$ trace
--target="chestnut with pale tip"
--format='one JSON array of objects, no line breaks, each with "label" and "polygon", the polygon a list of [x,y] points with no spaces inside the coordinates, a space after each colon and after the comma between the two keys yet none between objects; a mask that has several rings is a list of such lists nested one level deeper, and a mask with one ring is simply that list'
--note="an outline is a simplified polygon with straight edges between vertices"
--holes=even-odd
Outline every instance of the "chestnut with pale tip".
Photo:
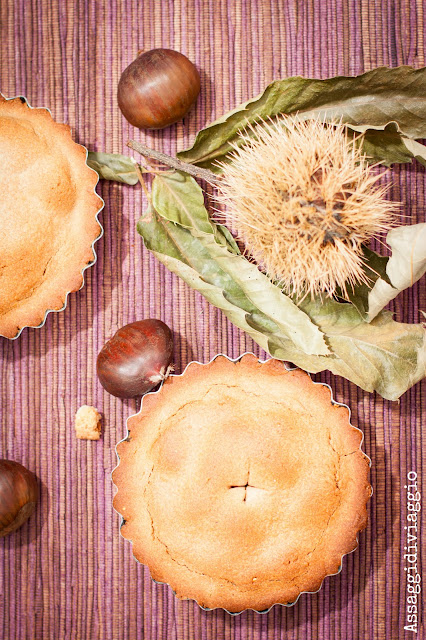
[{"label": "chestnut with pale tip", "polygon": [[124,398],[130,398],[140,396],[151,390],[169,375],[173,368],[171,364],[173,348],[172,332],[166,324],[157,319],[146,319],[128,324],[120,328],[101,350],[97,359],[97,373],[99,380],[106,391],[117,397]]},{"label": "chestnut with pale tip", "polygon": [[38,488],[36,476],[22,465],[17,462],[4,459],[0,459],[0,537],[4,537],[21,527],[34,511],[38,498]]}]

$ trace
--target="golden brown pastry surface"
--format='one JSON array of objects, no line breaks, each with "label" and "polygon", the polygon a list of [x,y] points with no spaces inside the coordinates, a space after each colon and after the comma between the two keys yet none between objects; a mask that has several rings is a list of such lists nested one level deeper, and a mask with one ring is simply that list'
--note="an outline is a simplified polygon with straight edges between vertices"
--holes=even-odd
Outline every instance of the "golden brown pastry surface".
[{"label": "golden brown pastry surface", "polygon": [[0,94],[0,335],[13,338],[22,327],[40,325],[47,310],[59,310],[64,306],[67,293],[79,289],[83,282],[82,270],[94,259],[92,244],[100,235],[101,228],[96,216],[103,202],[94,192],[98,175],[86,165],[86,149],[72,141],[70,127],[55,122],[47,109],[31,109],[24,99],[5,100]]},{"label": "golden brown pastry surface", "polygon": [[201,606],[239,611],[248,608],[263,610],[276,603],[291,603],[304,591],[317,591],[325,576],[338,572],[342,556],[357,546],[357,532],[366,525],[366,504],[371,492],[368,480],[368,460],[360,449],[362,433],[350,425],[347,408],[331,405],[330,389],[313,383],[307,374],[300,371],[287,372],[281,362],[273,360],[261,365],[254,356],[245,356],[236,364],[220,356],[208,365],[191,364],[183,376],[169,378],[160,392],[144,398],[142,412],[129,420],[129,439],[117,446],[120,462],[113,477],[118,490],[114,505],[125,519],[121,534],[132,541],[135,557],[149,566],[153,578],[169,584],[179,597],[195,599]]}]

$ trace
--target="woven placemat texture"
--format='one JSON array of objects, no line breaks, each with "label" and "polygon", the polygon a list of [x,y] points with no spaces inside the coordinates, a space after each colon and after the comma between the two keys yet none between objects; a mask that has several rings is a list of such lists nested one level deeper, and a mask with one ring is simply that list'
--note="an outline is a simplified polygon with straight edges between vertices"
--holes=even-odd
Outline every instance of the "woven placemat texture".
[{"label": "woven placemat texture", "polygon": [[[119,516],[112,510],[113,487],[109,475],[116,464],[115,445],[125,434],[125,419],[138,408],[136,401],[122,401],[104,393],[95,376],[95,358],[107,338],[122,324],[146,317],[159,317],[175,331],[175,363],[178,374],[190,360],[207,361],[220,351],[234,357],[249,350],[265,356],[249,338],[163,266],[143,247],[134,227],[145,203],[141,188],[102,182],[97,189],[107,204],[100,217],[106,233],[96,246],[99,261],[86,272],[84,289],[71,295],[65,312],[50,314],[42,330],[26,329],[16,342],[0,338],[0,456],[20,461],[39,476],[42,496],[35,515],[16,533],[0,541],[0,637],[4,640],[282,640],[396,640],[415,637],[403,629],[407,612],[404,560],[407,471],[416,470],[421,490],[425,472],[426,384],[418,384],[394,404],[327,373],[313,377],[330,384],[337,400],[350,404],[353,424],[364,430],[364,448],[372,460],[371,481],[374,488],[368,527],[360,536],[359,550],[344,559],[342,574],[327,579],[318,594],[302,596],[294,608],[275,607],[263,616],[250,611],[233,618],[223,611],[204,612],[193,602],[177,600],[169,588],[152,583],[148,570],[133,559],[130,544],[119,536]],[[138,0],[0,0],[0,89],[6,96],[25,95],[33,106],[48,106],[56,120],[70,123],[75,139],[93,150],[126,153],[126,143],[130,137],[171,154],[189,145],[199,127],[261,91],[273,79],[299,74],[321,78],[342,74],[356,74],[381,65],[425,65],[426,3],[418,0]],[[196,63],[202,76],[202,92],[196,107],[183,121],[162,132],[136,131],[123,119],[115,101],[119,75],[140,50],[164,47],[180,50]],[[415,222],[425,221],[426,170],[417,164],[393,167],[391,197],[403,202],[404,211]],[[104,434],[100,442],[77,441],[72,421],[78,406],[93,403],[103,414]],[[418,308],[426,309],[426,278],[398,297],[394,304],[398,319],[419,323]],[[417,638],[425,637],[420,626]]]}]

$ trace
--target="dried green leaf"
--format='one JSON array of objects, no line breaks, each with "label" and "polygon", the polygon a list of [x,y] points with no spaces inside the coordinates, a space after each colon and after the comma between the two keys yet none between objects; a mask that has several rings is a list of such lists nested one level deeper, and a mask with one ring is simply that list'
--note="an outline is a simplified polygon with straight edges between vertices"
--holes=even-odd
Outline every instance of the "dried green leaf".
[{"label": "dried green leaf", "polygon": [[165,219],[177,223],[186,228],[196,228],[205,233],[214,234],[215,238],[218,243],[228,247],[234,254],[241,254],[238,246],[232,235],[226,227],[218,224],[212,225],[206,208],[204,204],[204,195],[198,183],[186,173],[175,171],[157,175],[153,182],[152,189],[152,200],[154,208]]},{"label": "dried green leaf", "polygon": [[[269,316],[249,302],[246,296],[235,285],[229,272],[225,278],[217,259],[212,257],[203,245],[207,236],[194,237],[189,230],[163,219],[153,211],[138,222],[138,231],[143,236],[146,246],[172,271],[205,296],[207,300],[222,310],[232,322],[244,330],[263,348],[275,357],[291,361],[310,372],[317,372],[327,369],[354,382],[367,391],[377,391],[385,398],[395,400],[411,386],[426,375],[426,333],[422,325],[410,325],[394,322],[389,312],[383,312],[370,324],[363,322],[355,308],[349,304],[343,304],[330,300],[325,303],[308,301],[303,304],[302,308],[327,336],[327,341],[333,352],[330,356],[311,355],[307,353],[284,334]],[[221,264],[228,258],[233,266],[230,271],[238,268],[233,256],[229,252],[227,258],[222,257]]]},{"label": "dried green leaf", "polygon": [[[198,291],[215,306],[223,311],[232,322],[247,332],[260,345],[266,350],[268,349],[268,334],[278,333],[279,329],[276,324],[257,310],[240,289],[236,286],[231,277],[222,271],[216,261],[212,260],[199,239],[194,237],[189,230],[164,219],[150,208],[147,213],[138,221],[137,230],[143,238],[145,246],[169,269],[181,277],[187,284]],[[256,317],[258,327],[252,329],[249,321],[252,316]]]},{"label": "dried green leaf", "polygon": [[369,128],[365,130],[362,136],[358,138],[364,152],[372,163],[379,163],[386,166],[390,166],[395,163],[409,163],[415,158],[426,167],[426,148],[423,144],[402,135],[396,122],[391,122],[384,127],[375,129]]},{"label": "dried green leaf", "polygon": [[[173,239],[176,251],[178,245],[181,260],[194,267],[206,282],[218,285],[225,291],[228,298],[248,312],[256,311],[260,305],[265,316],[275,323],[277,329],[299,346],[303,346],[309,353],[328,354],[329,350],[319,330],[288,296],[284,295],[258,268],[236,252],[236,246],[224,232],[222,227],[217,228],[215,224],[209,220],[208,213],[202,202],[203,197],[201,189],[194,179],[189,177],[184,181],[170,174],[155,177],[152,189],[152,203],[155,210],[166,223],[174,224]],[[180,233],[189,227],[191,231],[190,236]],[[164,229],[163,234],[168,230],[168,235],[172,236],[169,226]],[[227,250],[229,242],[231,250]]]},{"label": "dried green leaf", "polygon": [[415,140],[406,138],[403,138],[403,143],[414,158],[424,166],[426,166],[426,147],[422,144]]},{"label": "dried green leaf", "polygon": [[205,233],[213,234],[213,226],[210,221],[207,209],[204,204],[204,196],[202,191],[198,184],[192,177],[185,173],[174,171],[161,174],[157,174],[152,185],[152,201],[155,209],[163,218],[177,223],[186,228],[192,228],[195,226]]},{"label": "dried green leaf", "polygon": [[232,235],[226,226],[218,224],[216,224],[214,229],[216,241],[228,248],[229,251],[238,255],[241,253],[237,243]]},{"label": "dried green leaf", "polygon": [[138,176],[135,169],[136,161],[130,157],[117,154],[111,154],[88,151],[87,164],[99,174],[100,179],[104,179],[134,185],[138,182]]},{"label": "dried green leaf", "polygon": [[387,281],[382,278],[377,279],[373,287],[369,292],[365,305],[368,310],[368,320],[372,319],[393,299],[403,290],[411,286],[421,278],[426,272],[426,223],[400,226],[390,230],[387,235],[387,244],[392,248],[392,255],[387,262],[386,269]]},{"label": "dried green leaf", "polygon": [[[285,297],[277,287],[266,280],[273,289],[265,288],[265,278],[254,265],[216,241],[213,233],[206,233],[196,227],[186,228],[161,216],[153,209],[138,222],[138,230],[144,239],[145,245],[169,268],[206,297],[210,302],[223,311],[232,322],[244,330],[263,348],[275,357],[290,361],[312,373],[327,369],[354,382],[367,391],[377,391],[385,398],[395,400],[411,386],[426,375],[426,332],[421,324],[411,325],[394,322],[389,312],[382,312],[370,323],[364,322],[354,305],[333,301],[305,300],[298,309],[317,326],[325,337],[330,350],[328,355],[314,355],[306,326],[298,332],[296,341],[283,319],[288,309],[282,310],[279,321],[272,311]],[[289,316],[287,321],[296,322],[293,317]]]},{"label": "dried green leaf", "polygon": [[[355,131],[384,130],[390,123],[396,122],[401,138],[426,138],[426,67],[416,70],[406,65],[395,68],[380,67],[358,76],[339,76],[323,80],[310,79],[298,76],[272,82],[263,93],[226,114],[199,132],[192,147],[177,154],[180,159],[219,172],[214,163],[225,158],[232,148],[231,144],[238,144],[238,131],[250,124],[282,114],[295,114],[302,119],[320,118],[329,121],[341,120]],[[368,137],[377,139],[375,153],[382,149],[382,158],[387,163],[398,162],[402,152],[400,148],[406,141],[396,144],[395,135],[389,139],[390,149],[385,148],[388,132],[382,136],[370,133]],[[394,160],[392,154],[392,146],[396,146]],[[407,154],[412,152],[407,144]],[[419,157],[424,158],[418,149]]]},{"label": "dried green leaf", "polygon": [[316,357],[316,364],[311,356],[308,363],[304,354],[291,360],[303,368],[308,364],[308,371],[319,371],[326,368],[338,375],[342,375],[367,391],[376,391],[388,400],[396,400],[414,384],[426,376],[426,331],[423,325],[399,323],[394,321],[390,312],[383,311],[370,323],[363,322],[353,305],[339,303],[333,300],[322,302],[315,300],[302,305],[303,310],[312,318],[326,335],[334,354],[335,358]]},{"label": "dried green leaf", "polygon": [[[352,288],[348,287],[347,294],[350,302],[355,306],[363,320],[368,321],[369,317],[368,301],[369,295],[377,280],[381,279],[386,282],[391,286],[391,283],[386,272],[386,268],[389,258],[378,254],[367,247],[363,248],[365,267],[365,273],[369,279],[369,283],[360,283]],[[339,295],[343,298],[345,296]]]}]

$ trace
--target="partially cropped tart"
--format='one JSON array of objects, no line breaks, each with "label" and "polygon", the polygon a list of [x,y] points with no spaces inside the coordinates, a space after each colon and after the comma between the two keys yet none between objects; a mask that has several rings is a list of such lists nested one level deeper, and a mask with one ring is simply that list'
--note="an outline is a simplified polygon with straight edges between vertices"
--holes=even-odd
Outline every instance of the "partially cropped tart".
[{"label": "partially cropped tart", "polygon": [[98,175],[86,165],[86,149],[73,141],[68,126],[56,123],[47,109],[32,109],[23,97],[6,100],[0,93],[0,335],[13,339],[24,326],[39,326],[43,321],[47,311],[62,309],[68,293],[79,289],[83,283],[83,271],[94,259],[93,243],[101,234],[102,229],[96,217],[103,203],[95,191]]},{"label": "partially cropped tart", "polygon": [[350,425],[348,409],[332,403],[330,389],[312,382],[308,375],[299,370],[287,371],[282,362],[271,360],[261,364],[254,356],[248,355],[236,363],[220,356],[207,365],[191,364],[183,375],[169,377],[159,392],[145,396],[141,412],[128,420],[129,436],[117,446],[120,463],[112,475],[118,491],[113,504],[123,518],[122,535],[132,541],[135,558],[148,566],[154,579],[169,584],[179,598],[192,598],[206,608],[220,607],[234,613],[248,608],[262,611],[277,603],[292,604],[302,591],[318,591],[325,576],[339,571],[343,555],[357,548],[357,533],[367,525],[366,504],[371,494],[368,478],[369,461],[360,448],[362,433]]}]

